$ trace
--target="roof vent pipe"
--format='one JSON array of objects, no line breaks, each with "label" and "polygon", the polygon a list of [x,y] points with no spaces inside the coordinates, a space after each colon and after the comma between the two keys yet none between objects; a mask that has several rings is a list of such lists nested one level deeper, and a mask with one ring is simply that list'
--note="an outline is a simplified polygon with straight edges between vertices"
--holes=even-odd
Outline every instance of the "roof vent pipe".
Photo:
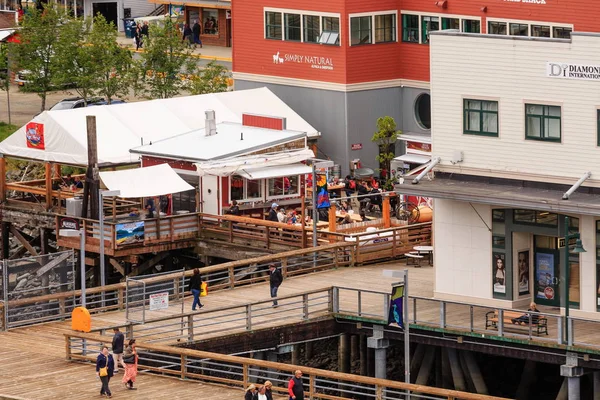
[{"label": "roof vent pipe", "polygon": [[212,136],[216,134],[216,128],[215,111],[213,110],[208,110],[204,112],[206,117],[205,124],[205,136]]},{"label": "roof vent pipe", "polygon": [[431,162],[417,177],[413,179],[412,184],[418,184],[423,177],[429,172],[440,162],[441,162],[441,158],[439,157],[434,157]]},{"label": "roof vent pipe", "polygon": [[240,135],[240,140],[243,141],[244,140],[243,136],[243,132],[241,132]]},{"label": "roof vent pipe", "polygon": [[566,192],[564,194],[562,198],[564,200],[568,200],[570,196],[571,195],[589,178],[591,177],[591,172],[588,171]]}]

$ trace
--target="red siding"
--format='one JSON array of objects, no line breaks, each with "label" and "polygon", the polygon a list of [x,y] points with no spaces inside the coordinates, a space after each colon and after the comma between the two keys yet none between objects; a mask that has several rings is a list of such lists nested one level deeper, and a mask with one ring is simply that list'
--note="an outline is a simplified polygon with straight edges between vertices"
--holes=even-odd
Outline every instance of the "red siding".
[{"label": "red siding", "polygon": [[191,162],[175,160],[165,159],[156,157],[146,156],[142,156],[142,167],[146,167],[168,163],[172,168],[177,169],[183,170],[196,171],[196,167]]},{"label": "red siding", "polygon": [[271,117],[255,115],[247,114],[242,114],[242,125],[247,126],[262,128],[277,130],[285,130],[285,118]]},{"label": "red siding", "polygon": [[[437,6],[435,0],[384,0],[376,2],[367,2],[363,0],[332,0],[327,2],[312,0],[299,0],[289,7],[276,0],[234,1],[232,15],[235,22],[233,53],[233,70],[237,72],[347,84],[392,79],[403,79],[429,81],[429,46],[423,44],[401,43],[402,32],[400,11],[407,11],[480,17],[482,21],[482,31],[486,32],[487,18],[495,18],[573,24],[576,31],[599,32],[600,8],[595,0],[545,0],[546,4],[524,3],[502,0],[447,0],[445,9]],[[342,32],[341,47],[265,39],[263,7],[284,8],[310,11],[340,13],[340,24]],[[353,46],[349,46],[349,23],[348,14],[396,9],[398,13],[398,43],[393,43]],[[295,55],[331,58],[333,70],[313,69],[310,64],[293,62],[274,63],[273,57],[278,51],[280,56]]]},{"label": "red siding", "polygon": [[221,177],[221,198],[222,200],[221,205],[224,209],[229,207],[229,178],[227,177]]}]

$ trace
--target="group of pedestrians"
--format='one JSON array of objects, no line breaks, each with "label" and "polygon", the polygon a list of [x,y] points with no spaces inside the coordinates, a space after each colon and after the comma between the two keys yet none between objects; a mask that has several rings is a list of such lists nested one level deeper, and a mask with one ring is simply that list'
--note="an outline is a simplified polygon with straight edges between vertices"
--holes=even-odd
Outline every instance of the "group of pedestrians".
[{"label": "group of pedestrians", "polygon": [[[262,386],[258,387],[254,384],[250,384],[246,390],[244,400],[273,400],[272,389],[273,385],[271,381],[265,381]],[[302,371],[296,370],[293,377],[288,382],[288,390],[289,400],[304,400],[304,387],[302,379]]]},{"label": "group of pedestrians", "polygon": [[112,343],[112,350],[113,354],[110,354],[107,346],[104,346],[96,361],[96,374],[99,378],[101,382],[101,386],[100,395],[112,398],[112,393],[109,386],[109,383],[114,374],[119,373],[119,362],[125,371],[121,380],[127,390],[134,390],[138,389],[134,385],[137,376],[138,354],[136,348],[136,340],[131,338],[126,346],[123,333],[117,328],[115,328]]},{"label": "group of pedestrians", "polygon": [[148,21],[144,21],[143,24],[137,23],[136,28],[134,34],[134,39],[136,47],[136,51],[143,47],[144,39],[149,37],[149,30]]},{"label": "group of pedestrians", "polygon": [[202,48],[202,42],[200,38],[201,26],[197,20],[195,20],[192,26],[186,23],[184,26],[183,31],[182,38],[182,42],[188,42],[188,47],[196,47],[196,45],[200,45],[200,48]]}]

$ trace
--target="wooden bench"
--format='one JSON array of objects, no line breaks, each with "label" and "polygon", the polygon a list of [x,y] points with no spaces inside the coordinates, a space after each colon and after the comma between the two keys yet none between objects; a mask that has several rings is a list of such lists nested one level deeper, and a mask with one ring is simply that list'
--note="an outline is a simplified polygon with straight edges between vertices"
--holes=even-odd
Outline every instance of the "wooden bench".
[{"label": "wooden bench", "polygon": [[[518,323],[512,322],[527,314],[527,312],[523,312],[503,311],[503,317],[504,329],[510,329],[525,330],[529,333],[529,319],[525,322]],[[531,320],[532,321],[531,332],[537,334],[538,336],[544,332],[548,336],[547,322],[547,318],[542,315],[532,315]],[[486,312],[486,330],[489,328],[498,328],[499,315],[498,310],[493,311]]]},{"label": "wooden bench", "polygon": [[425,257],[421,255],[416,252],[412,251],[403,255],[407,258],[407,266],[411,260],[414,266],[416,262],[416,267],[420,267],[420,262]]}]

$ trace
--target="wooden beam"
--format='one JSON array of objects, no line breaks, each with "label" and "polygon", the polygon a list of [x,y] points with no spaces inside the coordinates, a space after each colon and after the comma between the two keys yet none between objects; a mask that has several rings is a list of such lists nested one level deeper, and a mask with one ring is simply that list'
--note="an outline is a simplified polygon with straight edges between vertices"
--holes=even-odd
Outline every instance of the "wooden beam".
[{"label": "wooden beam", "polygon": [[10,227],[10,231],[13,235],[27,250],[32,256],[39,256],[39,254],[30,244],[12,224]]},{"label": "wooden beam", "polygon": [[161,261],[165,258],[170,254],[167,250],[166,252],[162,252],[134,268],[132,268],[132,272],[128,275],[131,277],[136,276],[157,264],[157,263]]},{"label": "wooden beam", "polygon": [[331,203],[329,210],[328,220],[329,224],[329,232],[336,232],[336,227],[337,223],[336,216],[337,208],[335,204]]},{"label": "wooden beam", "polygon": [[54,172],[55,178],[59,178],[60,179],[62,177],[61,164],[56,163],[55,165],[54,163]]},{"label": "wooden beam", "polygon": [[66,260],[70,257],[71,253],[70,252],[68,253],[64,253],[60,255],[51,261],[40,268],[36,271],[36,275],[39,277],[53,269],[53,268],[57,266],[62,262]]},{"label": "wooden beam", "polygon": [[52,205],[52,178],[51,163],[45,163],[45,191],[46,205],[46,209],[47,211],[51,209]]},{"label": "wooden beam", "polygon": [[382,215],[384,224],[384,228],[390,228],[391,226],[391,221],[390,202],[390,198],[387,194],[383,196],[382,211]]},{"label": "wooden beam", "polygon": [[4,157],[0,157],[0,203],[4,202],[6,199],[6,161]]},{"label": "wooden beam", "polygon": [[[10,260],[14,260],[22,257],[27,251],[26,247],[21,245],[17,249],[8,259]],[[38,244],[39,246],[39,241],[40,237],[38,236],[28,241],[31,246]]]},{"label": "wooden beam", "polygon": [[123,275],[121,276],[126,276],[125,269],[120,265],[116,259],[112,258],[110,258],[109,261],[112,266],[119,272]]}]

